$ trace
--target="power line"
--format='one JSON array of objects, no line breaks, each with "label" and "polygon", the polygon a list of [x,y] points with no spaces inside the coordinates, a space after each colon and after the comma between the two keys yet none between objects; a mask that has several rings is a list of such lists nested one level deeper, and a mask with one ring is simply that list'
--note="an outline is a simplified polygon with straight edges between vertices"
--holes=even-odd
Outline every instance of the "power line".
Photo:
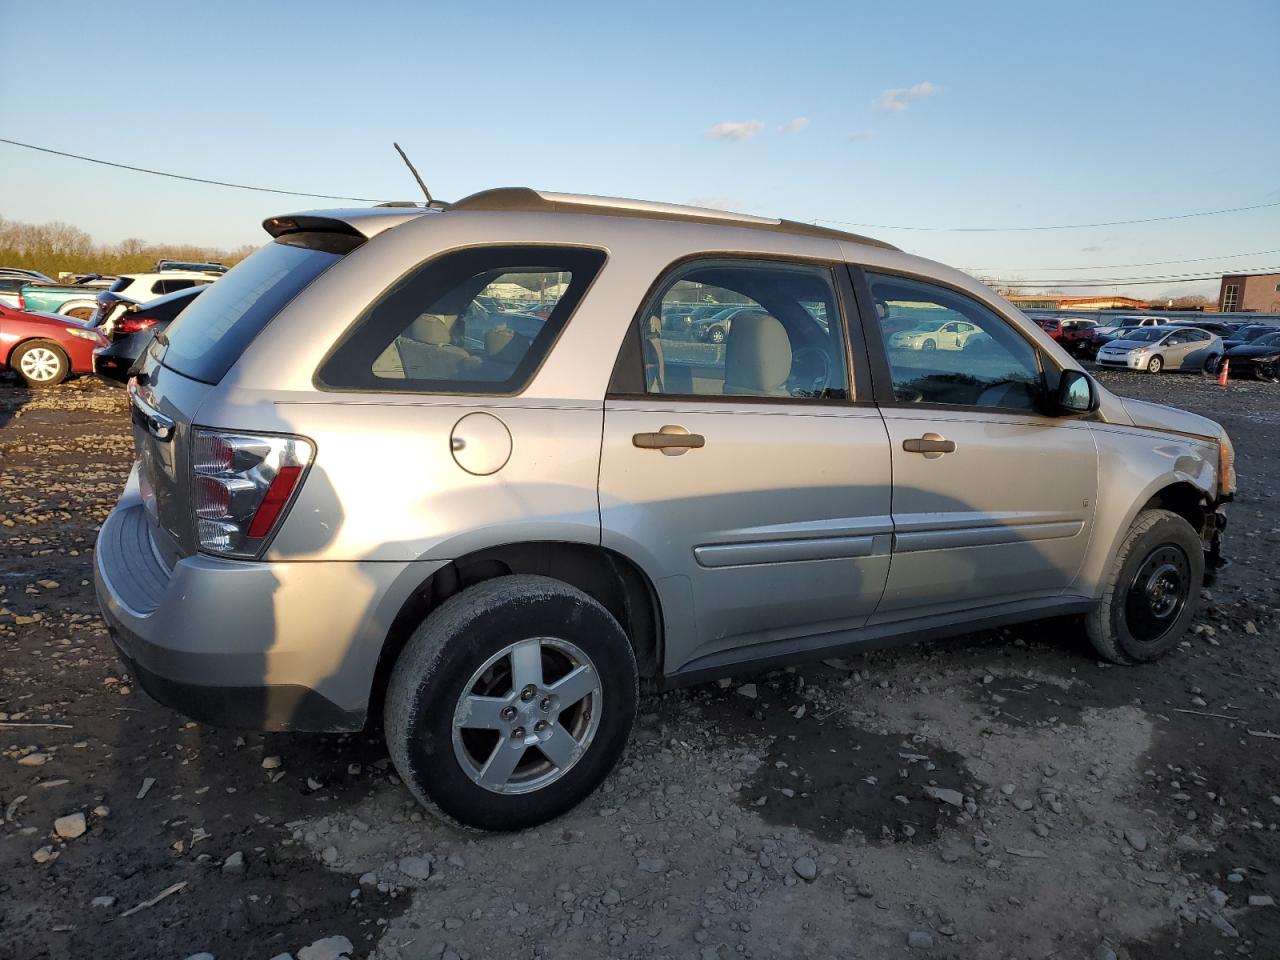
[{"label": "power line", "polygon": [[345,196],[327,195],[241,184],[166,172],[94,158],[3,138],[0,138],[0,142],[11,145],[40,152],[120,169],[186,181],[267,193],[323,199],[375,203],[380,201],[368,198],[360,198]]},{"label": "power line", "polygon": [[[1207,211],[1146,218],[1089,223],[1008,227],[935,227],[877,224],[821,218],[812,222],[876,229],[930,232],[1014,232],[1080,229],[1165,222],[1280,207],[1280,201]],[[0,142],[22,148],[104,166],[184,181],[266,193],[322,199],[375,203],[382,202],[376,199],[313,193],[243,184],[173,173],[90,157],[0,137]],[[1112,266],[1140,266],[1202,261],[1219,258],[1199,258],[1190,260],[1154,262],[1150,264],[1128,264]],[[1050,267],[1045,270],[1106,269],[1111,267],[1068,268]],[[1253,254],[1235,254],[1230,256],[1241,256]]]},{"label": "power line", "polygon": [[933,232],[1013,232],[1081,229],[1173,221],[1249,211],[1268,208],[1280,207],[1280,201],[1207,211],[1154,217],[1091,223],[1004,227],[954,227],[886,225],[820,218],[813,222],[876,229]]},{"label": "power line", "polygon": [[[998,272],[1007,273],[1022,271],[1068,271],[1092,269],[1110,269],[1193,263],[1232,259],[1245,256],[1259,256],[1280,253],[1280,249],[1275,249],[1188,259],[1105,265],[1091,265],[1071,267],[1057,267],[1053,266],[1037,267],[1003,268]],[[969,272],[978,271],[997,272],[994,268],[970,268]]]},{"label": "power line", "polygon": [[[1012,284],[1021,284],[1042,285],[1051,283],[1073,285],[1096,283],[1101,285],[1143,282],[1186,282],[1220,278],[1222,274],[1216,273],[1187,273],[1110,278],[1090,277],[1079,278],[1061,277],[1048,280],[1031,280],[1009,279],[1005,282]],[[1266,274],[1280,271],[1280,267],[1260,267],[1239,271],[1243,274]],[[993,277],[1007,277],[1008,273],[985,272],[985,275]]]},{"label": "power line", "polygon": [[1220,274],[1209,274],[1203,276],[1178,279],[1165,278],[1149,280],[1110,281],[1098,280],[1078,281],[1061,278],[1045,281],[1003,280],[996,278],[979,279],[988,286],[999,287],[1051,287],[1055,286],[1077,288],[1104,288],[1159,284],[1172,285],[1215,280],[1220,280]]}]

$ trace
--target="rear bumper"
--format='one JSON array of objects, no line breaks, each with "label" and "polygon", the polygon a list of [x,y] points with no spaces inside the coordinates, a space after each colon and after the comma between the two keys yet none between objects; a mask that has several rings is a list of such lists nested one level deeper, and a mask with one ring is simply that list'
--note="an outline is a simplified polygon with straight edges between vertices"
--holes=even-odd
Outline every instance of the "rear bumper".
[{"label": "rear bumper", "polygon": [[194,719],[220,726],[257,730],[350,731],[364,727],[373,680],[384,641],[401,606],[441,563],[245,562],[195,555],[166,568],[152,549],[147,517],[131,481],[124,498],[102,527],[95,555],[97,597],[118,654],[150,696]]}]

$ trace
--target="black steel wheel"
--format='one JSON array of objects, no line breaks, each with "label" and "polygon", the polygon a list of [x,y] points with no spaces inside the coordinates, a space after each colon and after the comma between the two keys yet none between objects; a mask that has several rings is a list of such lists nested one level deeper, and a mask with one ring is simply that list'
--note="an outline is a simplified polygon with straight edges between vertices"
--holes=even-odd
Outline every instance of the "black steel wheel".
[{"label": "black steel wheel", "polygon": [[1157,509],[1142,511],[1121,540],[1097,607],[1085,618],[1086,631],[1097,652],[1109,662],[1131,664],[1156,660],[1179,643],[1194,615],[1204,576],[1205,563],[1203,547],[1195,528],[1182,516],[1167,510]]}]

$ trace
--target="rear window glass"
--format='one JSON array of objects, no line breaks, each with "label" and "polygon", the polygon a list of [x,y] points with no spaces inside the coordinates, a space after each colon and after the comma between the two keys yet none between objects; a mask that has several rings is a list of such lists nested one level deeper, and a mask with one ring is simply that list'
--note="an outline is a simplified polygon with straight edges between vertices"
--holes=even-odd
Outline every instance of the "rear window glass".
[{"label": "rear window glass", "polygon": [[318,276],[361,242],[362,238],[333,234],[295,234],[282,237],[260,249],[210,286],[196,299],[167,330],[162,364],[187,377],[209,383],[218,383],[253,339],[285,305]]},{"label": "rear window glass", "polygon": [[395,392],[513,394],[526,387],[606,258],[602,251],[579,248],[528,246],[498,246],[454,251],[415,268],[373,302],[320,368],[319,383],[330,388]]}]

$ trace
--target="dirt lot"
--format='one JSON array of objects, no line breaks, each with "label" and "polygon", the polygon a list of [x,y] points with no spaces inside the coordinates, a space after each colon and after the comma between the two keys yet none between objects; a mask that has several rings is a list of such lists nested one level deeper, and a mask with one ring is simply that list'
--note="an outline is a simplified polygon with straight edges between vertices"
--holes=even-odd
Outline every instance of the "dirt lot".
[{"label": "dirt lot", "polygon": [[1280,739],[1250,733],[1280,733],[1280,389],[1242,382],[1224,390],[1199,377],[1102,374],[1119,393],[1181,405],[1223,421],[1239,445],[1242,494],[1232,509],[1231,566],[1205,600],[1192,637],[1160,665],[1128,670],[1098,664],[1071,623],[1047,623],[842,660],[648,698],[626,759],[602,791],[562,821],[518,835],[473,836],[422,817],[390,769],[382,743],[371,738],[242,734],[201,727],[148,700],[114,660],[92,596],[91,554],[96,528],[113,504],[130,462],[123,396],[87,380],[35,395],[0,381],[0,958],[251,958],[589,957],[1134,958],[1280,956],[1280,868]]}]

